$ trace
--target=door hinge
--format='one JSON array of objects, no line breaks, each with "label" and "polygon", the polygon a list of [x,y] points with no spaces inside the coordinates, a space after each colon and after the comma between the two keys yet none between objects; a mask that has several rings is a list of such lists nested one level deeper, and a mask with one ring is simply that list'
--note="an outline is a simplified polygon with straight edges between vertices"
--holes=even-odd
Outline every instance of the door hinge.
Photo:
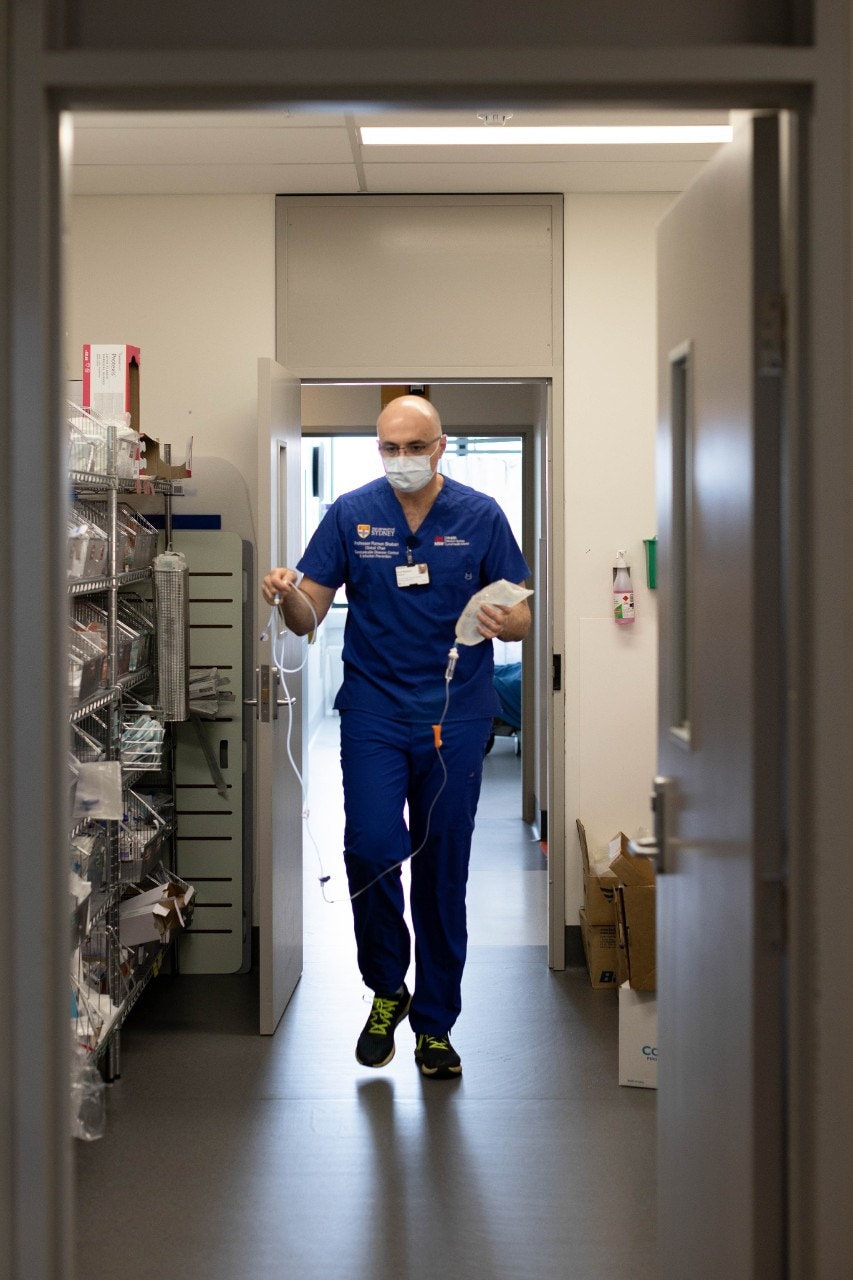
[{"label": "door hinge", "polygon": [[775,376],[782,373],[786,366],[786,345],[787,313],[786,298],[784,294],[765,295],[760,299],[758,309],[757,344],[757,357],[758,373],[767,376]]},{"label": "door hinge", "polygon": [[552,691],[557,692],[562,690],[562,655],[554,653],[552,657]]}]

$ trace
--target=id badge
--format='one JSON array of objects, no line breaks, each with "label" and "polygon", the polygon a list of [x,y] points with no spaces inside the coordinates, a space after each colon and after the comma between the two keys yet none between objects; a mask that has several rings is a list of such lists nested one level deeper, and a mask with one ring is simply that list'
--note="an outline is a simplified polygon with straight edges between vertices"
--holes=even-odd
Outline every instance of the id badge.
[{"label": "id badge", "polygon": [[396,577],[398,587],[408,587],[416,585],[427,585],[429,581],[429,569],[426,563],[396,565]]}]

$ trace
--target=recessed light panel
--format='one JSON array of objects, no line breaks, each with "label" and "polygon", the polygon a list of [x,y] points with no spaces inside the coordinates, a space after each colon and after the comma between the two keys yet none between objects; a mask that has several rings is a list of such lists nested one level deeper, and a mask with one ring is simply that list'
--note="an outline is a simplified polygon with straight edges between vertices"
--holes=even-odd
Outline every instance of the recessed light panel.
[{"label": "recessed light panel", "polygon": [[360,128],[361,141],[364,146],[536,146],[617,145],[720,144],[731,140],[732,130],[726,125],[703,126],[692,125],[638,126],[538,126],[485,125],[472,127],[382,127],[364,126]]}]

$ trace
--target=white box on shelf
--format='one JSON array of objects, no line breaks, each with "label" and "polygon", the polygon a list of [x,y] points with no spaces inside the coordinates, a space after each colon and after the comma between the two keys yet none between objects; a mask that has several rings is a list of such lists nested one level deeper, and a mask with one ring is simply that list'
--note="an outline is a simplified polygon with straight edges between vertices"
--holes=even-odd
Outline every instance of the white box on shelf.
[{"label": "white box on shelf", "polygon": [[655,992],[633,990],[626,981],[619,987],[619,1085],[657,1089],[658,1042],[657,1033],[657,1001]]}]

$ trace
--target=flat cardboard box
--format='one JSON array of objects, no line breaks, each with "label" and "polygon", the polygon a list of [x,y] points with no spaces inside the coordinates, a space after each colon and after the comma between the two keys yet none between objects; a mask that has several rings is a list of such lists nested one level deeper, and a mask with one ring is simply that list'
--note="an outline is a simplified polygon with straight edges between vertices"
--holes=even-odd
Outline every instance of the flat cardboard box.
[{"label": "flat cardboard box", "polygon": [[96,344],[88,343],[83,345],[83,408],[90,409],[105,421],[122,426],[129,425],[137,434],[140,429],[140,348],[124,344]]},{"label": "flat cardboard box", "polygon": [[593,867],[589,854],[588,844],[584,825],[579,818],[576,822],[583,864],[584,907],[589,925],[615,925],[615,889],[618,882],[615,874],[607,870],[601,871]]},{"label": "flat cardboard box", "polygon": [[656,890],[654,885],[636,886],[620,885],[616,892],[616,922],[617,938],[620,955],[620,980],[624,981],[626,977],[632,989],[640,991],[654,991],[656,987]]},{"label": "flat cardboard box", "polygon": [[193,887],[171,882],[164,884],[125,899],[120,903],[120,939],[123,946],[134,947],[150,942],[169,942],[172,929],[186,926],[192,918],[195,891]]},{"label": "flat cardboard box", "polygon": [[617,984],[616,960],[617,954],[615,925],[592,925],[587,918],[585,910],[581,909],[579,913],[584,950],[591,983],[594,989],[615,988]]},{"label": "flat cardboard box", "polygon": [[628,837],[622,832],[620,832],[609,841],[610,869],[621,883],[627,885],[648,885],[655,883],[655,869],[651,860],[631,853],[628,847]]},{"label": "flat cardboard box", "polygon": [[163,447],[160,441],[144,433],[140,437],[143,450],[140,466],[141,477],[158,477],[169,480],[183,479],[192,476],[192,455],[193,440],[191,436],[186,444],[183,463],[166,462],[163,458]]},{"label": "flat cardboard box", "polygon": [[624,984],[619,986],[619,1084],[624,1086],[657,1089],[658,1050],[656,997],[653,993],[636,991]]}]

